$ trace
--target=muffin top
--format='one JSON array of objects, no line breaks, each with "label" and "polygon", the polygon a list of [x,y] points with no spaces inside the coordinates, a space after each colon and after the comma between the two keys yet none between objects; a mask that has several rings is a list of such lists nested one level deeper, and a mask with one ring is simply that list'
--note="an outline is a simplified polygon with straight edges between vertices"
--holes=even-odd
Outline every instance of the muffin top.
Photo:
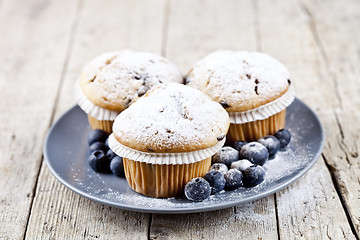
[{"label": "muffin top", "polygon": [[193,68],[188,73],[185,80],[185,84],[198,89],[204,92],[213,100],[220,103],[229,112],[240,112],[250,110],[258,107],[275,100],[284,94],[287,90],[290,84],[289,75],[288,71],[285,66],[275,59],[263,53],[255,52],[220,50],[208,55],[194,64]]},{"label": "muffin top", "polygon": [[177,67],[168,60],[155,54],[146,52],[138,52],[127,50],[111,52],[100,55],[87,64],[84,68],[80,76],[80,86],[83,93],[89,100],[97,106],[113,111],[122,111],[153,87],[159,85],[171,82],[181,83],[183,78]]},{"label": "muffin top", "polygon": [[173,83],[166,86],[160,86],[150,91],[127,109],[120,113],[115,120],[113,127],[113,132],[114,136],[118,142],[125,146],[142,152],[161,153],[178,153],[195,151],[211,147],[223,140],[227,132],[229,125],[229,118],[228,114],[221,105],[211,100],[203,93],[193,88],[178,84]]}]

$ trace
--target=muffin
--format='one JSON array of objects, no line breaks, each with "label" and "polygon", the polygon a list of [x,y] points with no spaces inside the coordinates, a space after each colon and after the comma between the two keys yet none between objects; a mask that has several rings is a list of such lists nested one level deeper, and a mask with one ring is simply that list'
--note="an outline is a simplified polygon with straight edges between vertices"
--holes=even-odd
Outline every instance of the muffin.
[{"label": "muffin", "polygon": [[193,68],[190,70],[185,79],[185,84],[200,90],[206,94],[213,100],[219,103],[226,109],[229,114],[231,123],[227,137],[227,143],[232,145],[236,141],[253,141],[267,135],[272,134],[285,127],[286,108],[291,104],[295,97],[293,88],[289,77],[289,73],[285,66],[277,60],[263,53],[255,52],[239,51],[219,50],[208,55],[194,64]]},{"label": "muffin", "polygon": [[131,188],[137,192],[150,197],[165,198],[181,195],[184,187],[187,182],[196,177],[203,176],[210,168],[212,155],[219,151],[224,144],[230,121],[227,113],[220,104],[211,100],[201,91],[179,84],[170,84],[166,86],[161,86],[151,91],[128,108],[119,114],[113,125],[113,132],[109,138],[109,146],[116,154],[123,157],[125,176]]},{"label": "muffin", "polygon": [[182,75],[174,64],[162,57],[148,52],[138,52],[127,50],[111,52],[100,55],[87,64],[84,68],[80,76],[79,84],[77,87],[77,93],[78,105],[88,114],[88,118],[90,125],[93,129],[101,129],[111,134],[113,121],[120,112],[124,110],[150,89],[156,86],[173,82],[179,83],[183,81]]}]

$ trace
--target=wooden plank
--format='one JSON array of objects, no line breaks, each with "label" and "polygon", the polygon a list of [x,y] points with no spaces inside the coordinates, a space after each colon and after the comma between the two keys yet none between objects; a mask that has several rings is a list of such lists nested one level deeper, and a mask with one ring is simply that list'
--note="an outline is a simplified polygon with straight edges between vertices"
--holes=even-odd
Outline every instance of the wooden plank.
[{"label": "wooden plank", "polygon": [[[315,110],[324,124],[326,132],[330,132],[337,128],[331,109],[339,107],[340,103],[336,99],[336,85],[331,79],[331,75],[326,66],[326,61],[322,56],[321,50],[317,45],[316,38],[313,33],[311,24],[306,13],[296,1],[279,1],[264,1],[259,7],[259,11],[262,45],[265,51],[283,61],[289,68],[292,73],[298,96],[306,102]],[[306,239],[355,239],[340,200],[322,157],[312,170],[299,181],[277,194],[277,203],[280,238],[289,239],[295,238]],[[326,145],[336,139],[331,135],[327,139]],[[328,151],[326,147],[324,152]]]},{"label": "wooden plank", "polygon": [[197,60],[211,52],[220,49],[247,50],[256,50],[257,44],[255,22],[254,7],[251,1],[247,0],[219,2],[215,2],[207,0],[195,1],[171,1],[169,23],[166,50],[167,56],[175,62],[185,74]]},{"label": "wooden plank", "polygon": [[[189,70],[194,62],[208,53],[223,48],[245,50],[255,50],[257,46],[254,7],[251,1],[195,1],[188,0],[184,1],[171,1],[170,8],[168,32],[166,51],[167,56],[171,59],[185,72]],[[153,214],[150,231],[150,239],[214,239],[218,238],[225,239],[277,239],[277,227],[273,195],[246,205],[213,212],[201,213],[186,215],[163,215]]]},{"label": "wooden plank", "polygon": [[150,239],[277,239],[277,234],[275,214],[275,208],[270,206],[274,206],[274,199],[272,195],[271,196],[239,206],[232,208],[210,212],[181,215],[161,215],[153,214],[152,222],[150,232]]},{"label": "wooden plank", "polygon": [[289,187],[277,193],[277,205],[279,224],[280,239],[356,239],[352,232],[347,220],[342,206],[335,190],[331,183],[331,177],[324,163],[324,159],[320,158],[317,163],[301,180],[296,182]]},{"label": "wooden plank", "polygon": [[[310,22],[313,26],[313,32],[318,38],[318,46],[321,50],[327,68],[333,82],[336,87],[336,93],[338,97],[339,106],[335,108],[328,121],[333,126],[332,131],[328,132],[328,141],[325,148],[324,155],[330,168],[333,173],[334,179],[337,186],[358,236],[360,236],[360,211],[359,144],[360,128],[358,121],[360,114],[358,110],[360,106],[360,100],[359,96],[360,88],[359,76],[360,76],[359,62],[360,40],[360,3],[357,1],[342,1],[334,0],[327,3],[326,4],[320,1],[305,1],[303,8],[306,12]],[[334,127],[337,131],[333,131]]]},{"label": "wooden plank", "polygon": [[[82,9],[79,13],[80,19],[78,30],[74,37],[73,49],[71,53],[61,90],[55,116],[55,120],[69,108],[75,104],[74,86],[82,68],[87,62],[99,54],[104,52],[127,48],[150,51],[160,54],[161,46],[164,0],[140,1],[109,1],[105,3],[93,0],[88,0],[83,3]],[[105,206],[88,200],[68,190],[55,179],[44,164],[41,169],[40,175],[26,237],[32,239],[40,235],[44,238],[59,239],[146,239],[148,234],[149,214],[135,213]]]},{"label": "wooden plank", "polygon": [[[0,56],[0,123],[1,136],[0,141],[0,174],[1,178],[0,185],[0,239],[23,239],[24,234],[33,197],[33,193],[40,167],[44,137],[49,126],[56,95],[56,90],[59,84],[62,67],[64,60],[71,27],[76,7],[76,2],[68,0],[62,1],[44,1],[40,0],[28,1],[15,1],[1,1],[0,28],[1,33]],[[57,26],[56,31],[53,26]]]}]

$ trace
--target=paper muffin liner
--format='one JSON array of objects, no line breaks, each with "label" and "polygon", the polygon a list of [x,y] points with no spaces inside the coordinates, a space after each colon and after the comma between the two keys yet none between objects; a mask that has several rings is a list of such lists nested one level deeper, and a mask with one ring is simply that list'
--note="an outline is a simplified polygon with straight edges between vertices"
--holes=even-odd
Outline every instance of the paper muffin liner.
[{"label": "paper muffin liner", "polygon": [[152,164],[131,160],[127,158],[123,158],[124,169],[126,178],[130,187],[135,191],[141,194],[152,197],[163,198],[175,197],[181,195],[187,182],[196,177],[204,176],[211,166],[211,157],[190,164],[178,164],[174,165],[158,164]]},{"label": "paper muffin liner", "polygon": [[119,156],[130,159],[135,161],[140,162],[155,164],[164,164],[168,165],[173,164],[189,164],[197,162],[212,156],[217,152],[220,151],[225,142],[225,138],[217,143],[217,144],[211,147],[204,149],[196,151],[179,153],[152,153],[139,151],[128,147],[123,145],[117,141],[113,133],[109,137],[109,145],[113,152],[114,152]]},{"label": "paper muffin liner", "polygon": [[82,91],[79,83],[77,83],[75,87],[75,92],[78,105],[79,105],[82,110],[93,118],[98,119],[96,120],[114,121],[120,112],[108,110],[100,107],[91,102],[83,93]]},{"label": "paper muffin liner", "polygon": [[88,120],[90,125],[92,129],[100,129],[110,134],[112,133],[112,128],[114,121],[100,120],[96,120],[98,119],[91,117],[89,114],[88,116]]},{"label": "paper muffin liner", "polygon": [[230,123],[237,124],[241,124],[255,121],[259,120],[263,120],[268,118],[273,115],[278,113],[285,109],[292,103],[295,98],[295,93],[294,89],[291,84],[287,91],[282,96],[275,100],[259,107],[254,109],[242,112],[229,112],[230,122]]},{"label": "paper muffin liner", "polygon": [[273,134],[277,131],[285,127],[286,109],[285,109],[273,115],[266,119],[249,122],[241,124],[230,124],[229,130],[227,134],[227,144],[232,145],[236,141],[255,141],[264,136]]}]

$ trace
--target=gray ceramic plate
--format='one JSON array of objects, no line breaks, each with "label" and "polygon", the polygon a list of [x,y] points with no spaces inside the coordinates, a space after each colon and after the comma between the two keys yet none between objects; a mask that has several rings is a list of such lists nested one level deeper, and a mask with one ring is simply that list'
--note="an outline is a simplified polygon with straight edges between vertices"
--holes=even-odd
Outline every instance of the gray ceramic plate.
[{"label": "gray ceramic plate", "polygon": [[224,191],[212,196],[203,202],[191,202],[184,198],[158,199],[143,196],[133,191],[127,183],[125,178],[120,178],[110,174],[97,174],[89,166],[86,160],[87,154],[87,136],[90,130],[86,115],[78,106],[73,107],[60,118],[51,128],[47,136],[44,148],[44,155],[48,166],[56,178],[67,187],[77,193],[87,198],[106,205],[134,211],[157,213],[185,213],[217,210],[230,207],[261,198],[281,190],[295,181],[311,168],[319,157],[323,148],[324,138],[322,126],[315,114],[297,98],[287,110],[287,119],[286,128],[292,132],[292,139],[286,151],[279,152],[274,159],[267,162],[264,166],[266,170],[265,181],[256,187],[239,189],[232,191]]}]

